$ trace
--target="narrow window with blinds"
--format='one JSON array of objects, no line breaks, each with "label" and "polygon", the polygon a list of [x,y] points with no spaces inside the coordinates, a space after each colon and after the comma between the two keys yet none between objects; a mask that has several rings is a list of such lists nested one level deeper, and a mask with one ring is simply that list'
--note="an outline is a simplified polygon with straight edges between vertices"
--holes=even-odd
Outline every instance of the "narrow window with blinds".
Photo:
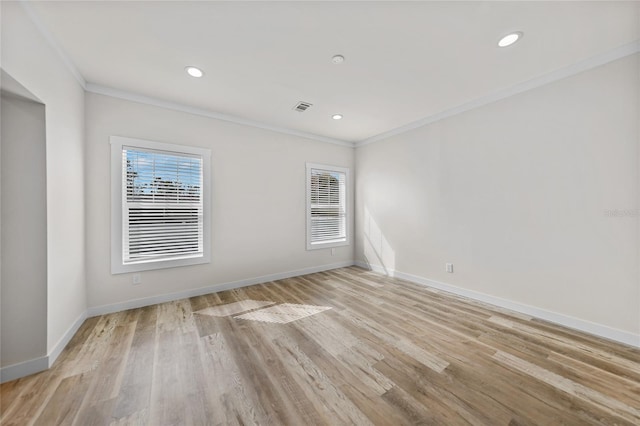
[{"label": "narrow window with blinds", "polygon": [[120,163],[112,175],[119,178],[114,190],[120,202],[115,202],[119,214],[114,215],[120,223],[112,224],[112,273],[120,273],[187,265],[208,262],[208,208],[206,195],[209,161],[209,150],[117,137],[112,137],[112,161]]},{"label": "narrow window with blinds", "polygon": [[307,163],[307,249],[329,248],[348,244],[348,225],[346,196],[348,175],[348,169],[339,167]]}]

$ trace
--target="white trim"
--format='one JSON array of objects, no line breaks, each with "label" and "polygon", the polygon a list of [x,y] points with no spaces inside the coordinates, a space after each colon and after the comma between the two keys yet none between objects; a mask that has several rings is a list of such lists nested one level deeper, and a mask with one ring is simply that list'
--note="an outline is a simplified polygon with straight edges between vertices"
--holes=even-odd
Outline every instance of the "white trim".
[{"label": "white trim", "polygon": [[87,318],[171,301],[254,285],[328,270],[346,267],[355,265],[353,261],[346,261],[337,263],[301,269],[230,282],[196,289],[139,299],[132,300],[119,303],[89,308],[79,316],[73,324],[56,344],[49,354],[45,356],[0,368],[0,384],[46,370],[52,366]]},{"label": "white trim", "polygon": [[418,284],[434,288],[506,309],[534,317],[610,340],[640,348],[640,335],[599,324],[529,305],[462,288],[445,283],[385,268],[378,265],[370,265],[361,261],[356,261],[355,265],[386,275],[398,278]]},{"label": "white trim", "polygon": [[74,336],[78,330],[87,318],[87,313],[85,310],[76,320],[63,336],[57,342],[49,353],[48,357],[48,368],[50,368],[55,362],[59,356]]},{"label": "white trim", "polygon": [[154,98],[139,94],[103,86],[91,83],[87,83],[85,91],[97,94],[167,109],[206,117],[252,127],[305,138],[317,141],[339,145],[354,148],[354,143],[287,128],[276,126],[231,115],[224,114],[205,109],[194,107],[179,103]]},{"label": "white trim", "polygon": [[[351,215],[349,202],[350,168],[306,162],[306,177],[305,181],[306,193],[306,250],[312,250],[325,249],[343,246],[347,246],[351,244],[350,235],[350,221]],[[310,189],[311,181],[311,172],[313,169],[330,171],[344,174],[345,178],[344,192],[345,224],[345,238],[332,241],[311,243],[311,193]]]},{"label": "white trim", "polygon": [[83,88],[88,92],[192,114],[262,129],[352,148],[362,146],[389,138],[406,132],[488,104],[580,73],[625,57],[640,52],[640,39],[576,63],[504,89],[493,92],[474,100],[423,118],[399,127],[373,136],[357,142],[352,142],[283,127],[272,125],[182,104],[150,97],[135,93],[86,82],[74,63],[42,22],[27,0],[18,1],[39,31],[59,56],[65,65]]},{"label": "white trim", "polygon": [[[111,274],[118,274],[209,263],[211,258],[211,150],[203,148],[173,144],[116,136],[110,136],[111,150]],[[155,260],[151,262],[123,264],[123,208],[124,198],[122,184],[122,151],[124,146],[129,146],[157,151],[166,151],[176,153],[198,155],[202,160],[203,182],[202,186],[203,202],[203,255],[197,257],[160,260]]]},{"label": "white trim", "polygon": [[44,371],[51,367],[76,333],[87,317],[86,311],[80,315],[72,325],[59,340],[48,355],[0,368],[0,383],[3,383]]},{"label": "white trim", "polygon": [[0,383],[3,383],[34,374],[49,369],[48,356],[43,356],[38,358],[7,366],[0,368]]},{"label": "white trim", "polygon": [[635,41],[587,59],[520,83],[505,89],[499,90],[453,108],[448,109],[402,126],[376,135],[355,143],[356,148],[362,146],[398,135],[423,126],[460,114],[512,96],[517,94],[531,90],[603,65],[636,53],[640,52],[640,40]]},{"label": "white trim", "polygon": [[33,9],[28,0],[19,0],[19,3],[25,12],[41,34],[63,62],[65,66],[71,73],[83,89],[86,89],[87,85],[86,81],[74,63],[40,19],[37,13]]},{"label": "white trim", "polygon": [[113,304],[94,307],[90,307],[87,311],[87,317],[93,317],[106,314],[158,304],[222,291],[229,290],[298,276],[340,268],[346,267],[355,265],[353,261],[346,261],[337,263],[318,266],[262,276],[225,283],[189,290],[127,301]]},{"label": "white trim", "polygon": [[81,314],[55,346],[49,355],[0,368],[0,383],[6,382],[30,375],[50,368],[83,323],[88,318],[196,296],[244,287],[257,284],[355,265],[379,273],[434,288],[548,321],[570,328],[582,331],[600,337],[640,348],[640,336],[624,331],[531,306],[465,289],[448,284],[384,268],[377,265],[370,265],[361,261],[347,261],[337,263],[273,274],[225,283],[196,289],[122,302],[114,304],[91,307]]}]

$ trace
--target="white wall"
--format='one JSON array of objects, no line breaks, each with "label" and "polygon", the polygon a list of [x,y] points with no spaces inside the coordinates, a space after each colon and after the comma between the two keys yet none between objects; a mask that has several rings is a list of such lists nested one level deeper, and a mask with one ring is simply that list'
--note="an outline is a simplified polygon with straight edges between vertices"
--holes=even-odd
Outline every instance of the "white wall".
[{"label": "white wall", "polygon": [[[640,346],[640,285],[638,272],[639,138],[640,55],[634,55],[603,66],[376,143],[358,147],[356,154],[357,208],[356,259],[384,268],[529,306],[636,335]],[[624,217],[607,217],[605,210],[628,210]],[[455,273],[445,273],[444,262],[454,262]]]},{"label": "white wall", "polygon": [[[90,307],[109,305],[276,274],[353,261],[353,245],[336,248],[333,257],[329,249],[307,251],[305,240],[305,161],[353,168],[354,149],[305,139],[300,137],[278,133],[87,92],[86,104],[87,148],[86,152],[87,180],[87,246],[88,302]],[[111,275],[110,270],[110,152],[109,138],[114,135],[208,148],[212,150],[212,262],[208,264],[142,272],[142,285],[132,286],[132,274]],[[348,201],[353,205],[353,197]]]},{"label": "white wall", "polygon": [[47,353],[59,348],[58,344],[86,311],[84,225],[84,91],[17,2],[1,2],[1,67],[43,102],[46,107],[47,227],[47,249],[48,255],[47,278],[48,297],[47,304]]},{"label": "white wall", "polygon": [[[45,356],[47,339],[47,248],[45,134],[45,108],[42,104],[3,92],[1,98],[1,197],[2,202],[1,243],[2,252],[1,263],[1,316],[0,368]],[[3,75],[2,87],[5,88],[4,81],[7,77]]]}]

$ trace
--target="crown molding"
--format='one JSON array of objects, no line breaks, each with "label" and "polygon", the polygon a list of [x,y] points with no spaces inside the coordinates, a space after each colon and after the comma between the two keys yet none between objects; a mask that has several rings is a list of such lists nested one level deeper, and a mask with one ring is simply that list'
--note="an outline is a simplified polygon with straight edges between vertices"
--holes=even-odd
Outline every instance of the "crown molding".
[{"label": "crown molding", "polygon": [[557,81],[606,64],[633,54],[640,52],[640,39],[632,42],[584,60],[501,90],[496,91],[471,101],[426,117],[396,128],[356,142],[351,142],[260,122],[174,102],[163,100],[87,82],[69,57],[42,22],[27,0],[17,0],[42,35],[58,55],[67,68],[85,91],[145,104],[248,126],[332,144],[354,148],[381,141],[406,132],[486,105]]},{"label": "crown molding", "polygon": [[87,82],[77,68],[74,63],[40,19],[28,0],[18,0],[22,8],[44,38],[57,54],[67,68],[85,91],[141,103],[221,120],[280,133],[292,135],[309,139],[353,148],[355,143],[336,139],[283,127],[275,126],[239,117],[215,112],[182,104],[149,97],[134,93],[107,87]]},{"label": "crown molding", "polygon": [[633,54],[640,52],[640,40],[635,41],[587,59],[534,78],[502,90],[496,91],[471,101],[429,116],[383,133],[379,134],[355,143],[356,148],[362,146],[383,140],[409,131],[489,104],[557,81],[609,63]]},{"label": "crown molding", "polygon": [[300,137],[317,141],[353,148],[354,143],[305,132],[283,127],[276,126],[231,115],[219,113],[209,110],[147,96],[91,83],[87,83],[85,90],[89,92],[135,102],[163,108],[187,113],[206,117],[252,127]]},{"label": "crown molding", "polygon": [[37,14],[33,9],[28,0],[18,0],[22,8],[44,38],[57,54],[67,68],[83,89],[86,89],[86,81],[66,52],[64,51],[55,38],[42,22]]}]

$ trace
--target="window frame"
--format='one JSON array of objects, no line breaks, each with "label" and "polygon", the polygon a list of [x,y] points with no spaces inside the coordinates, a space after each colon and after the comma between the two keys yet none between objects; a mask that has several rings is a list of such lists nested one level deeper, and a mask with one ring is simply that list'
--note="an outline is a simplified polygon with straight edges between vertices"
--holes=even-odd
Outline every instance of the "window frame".
[{"label": "window frame", "polygon": [[[211,199],[210,195],[211,181],[211,153],[209,149],[117,136],[110,136],[111,154],[111,274],[118,274],[211,263]],[[123,168],[122,152],[124,147],[138,148],[143,150],[173,153],[177,155],[185,154],[202,157],[202,180],[203,236],[203,256],[187,256],[170,259],[154,259],[132,263],[124,263],[123,254],[124,231],[123,214],[124,205]]]},{"label": "window frame", "polygon": [[[351,214],[349,206],[349,194],[350,172],[349,168],[315,163],[306,162],[306,167],[306,247],[307,250],[316,250],[350,245],[350,220]],[[330,172],[342,173],[345,177],[344,194],[345,228],[345,238],[338,241],[333,240],[325,242],[311,242],[311,182],[312,170],[324,170]]]}]

